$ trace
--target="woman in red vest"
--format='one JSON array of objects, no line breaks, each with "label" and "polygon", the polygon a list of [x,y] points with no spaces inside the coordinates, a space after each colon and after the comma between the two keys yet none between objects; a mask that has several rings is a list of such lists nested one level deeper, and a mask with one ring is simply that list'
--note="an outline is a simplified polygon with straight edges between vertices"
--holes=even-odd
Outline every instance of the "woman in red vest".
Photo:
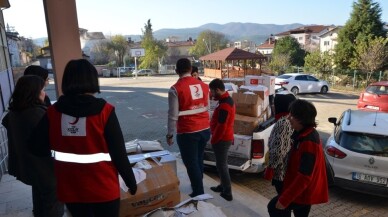
[{"label": "woman in red vest", "polygon": [[62,83],[63,94],[54,105],[48,108],[47,113],[39,127],[38,138],[46,138],[50,141],[40,141],[36,139],[36,152],[43,154],[53,154],[55,174],[57,179],[57,189],[58,199],[65,203],[73,217],[119,217],[120,195],[118,176],[118,172],[130,190],[130,194],[135,194],[137,189],[136,181],[133,172],[126,154],[125,145],[121,129],[113,106],[103,99],[94,97],[95,93],[100,93],[97,71],[93,65],[84,59],[69,61],[65,68]]}]

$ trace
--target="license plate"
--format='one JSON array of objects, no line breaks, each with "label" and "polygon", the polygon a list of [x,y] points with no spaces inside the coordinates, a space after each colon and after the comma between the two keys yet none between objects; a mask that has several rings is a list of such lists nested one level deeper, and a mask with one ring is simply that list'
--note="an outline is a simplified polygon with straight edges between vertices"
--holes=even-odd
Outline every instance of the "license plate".
[{"label": "license plate", "polygon": [[353,180],[362,181],[360,182],[365,182],[373,184],[383,185],[387,185],[387,178],[380,177],[372,175],[365,174],[361,173],[353,172],[352,176]]},{"label": "license plate", "polygon": [[369,105],[365,107],[372,110],[379,110],[379,107],[377,106],[372,106]]}]

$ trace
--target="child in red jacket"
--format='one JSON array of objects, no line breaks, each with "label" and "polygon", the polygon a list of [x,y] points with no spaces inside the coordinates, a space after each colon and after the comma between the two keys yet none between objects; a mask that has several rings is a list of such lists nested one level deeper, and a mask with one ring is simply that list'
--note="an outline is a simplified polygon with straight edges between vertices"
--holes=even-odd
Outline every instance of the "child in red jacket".
[{"label": "child in red jacket", "polygon": [[298,99],[290,105],[290,111],[289,120],[293,129],[295,130],[292,136],[292,146],[290,151],[287,169],[284,181],[284,185],[281,194],[272,199],[268,205],[268,209],[270,216],[274,216],[278,217],[285,216],[291,216],[291,211],[293,211],[295,217],[308,216],[312,205],[328,202],[328,186],[326,174],[326,168],[323,150],[319,135],[315,128],[316,124],[315,119],[317,112],[313,104],[305,100]]}]

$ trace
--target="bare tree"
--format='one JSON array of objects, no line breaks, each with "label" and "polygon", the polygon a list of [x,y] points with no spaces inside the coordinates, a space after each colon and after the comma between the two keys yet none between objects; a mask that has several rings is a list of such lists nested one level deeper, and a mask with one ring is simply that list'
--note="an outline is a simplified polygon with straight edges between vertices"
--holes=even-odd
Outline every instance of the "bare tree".
[{"label": "bare tree", "polygon": [[361,42],[357,44],[356,51],[356,60],[351,64],[357,65],[359,69],[367,75],[366,81],[368,85],[371,78],[372,73],[382,69],[386,66],[388,59],[388,38],[381,37],[377,37],[377,38],[370,40],[366,42]]}]

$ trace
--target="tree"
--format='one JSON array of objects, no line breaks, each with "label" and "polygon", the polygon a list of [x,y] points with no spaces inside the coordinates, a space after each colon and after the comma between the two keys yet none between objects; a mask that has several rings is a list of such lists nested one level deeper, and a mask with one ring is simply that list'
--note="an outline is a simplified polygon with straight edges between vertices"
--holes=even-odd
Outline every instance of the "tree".
[{"label": "tree", "polygon": [[272,71],[279,72],[277,73],[282,74],[290,67],[291,63],[291,59],[290,54],[286,53],[281,53],[272,57],[272,59],[270,63],[269,62],[269,67],[270,67]]},{"label": "tree", "polygon": [[273,63],[269,65],[276,65],[279,63],[283,62],[279,60],[285,60],[285,57],[289,58],[289,64],[292,65],[299,66],[303,66],[304,64],[305,51],[300,47],[300,45],[296,39],[290,36],[286,36],[276,41],[274,49],[272,55],[273,58],[271,62],[275,61],[277,63]]},{"label": "tree", "polygon": [[338,36],[338,43],[335,48],[335,63],[337,68],[344,69],[354,68],[351,64],[355,58],[355,44],[367,42],[371,38],[387,35],[383,28],[383,23],[381,20],[381,9],[378,3],[374,2],[371,0],[359,0],[353,3],[353,10],[351,14],[350,18],[346,23],[344,27],[339,31]]},{"label": "tree", "polygon": [[306,55],[305,60],[305,65],[304,65],[306,69],[310,70],[315,73],[322,73],[323,76],[327,75],[331,70],[332,72],[333,65],[332,56],[326,51],[322,53],[318,50],[316,50]]},{"label": "tree", "polygon": [[108,64],[110,60],[115,57],[114,52],[109,49],[109,42],[105,41],[101,41],[97,43],[92,47],[90,55],[91,57],[91,61],[93,64],[102,65]]},{"label": "tree", "polygon": [[388,38],[381,37],[377,37],[368,41],[362,41],[357,44],[356,48],[355,57],[352,63],[356,67],[366,74],[366,81],[368,85],[371,78],[372,73],[382,69],[387,65],[388,57]]},{"label": "tree", "polygon": [[122,66],[123,64],[123,58],[127,52],[128,50],[128,43],[125,37],[121,35],[114,35],[116,36],[112,36],[110,42],[107,43],[109,50],[110,50],[115,54],[117,66]]},{"label": "tree", "polygon": [[197,58],[222,49],[226,48],[226,45],[228,41],[225,35],[222,33],[209,30],[205,30],[200,33],[194,46],[190,49],[189,53]]},{"label": "tree", "polygon": [[145,50],[145,56],[140,59],[141,61],[140,67],[143,68],[150,68],[157,69],[159,61],[162,57],[166,55],[167,50],[167,46],[164,45],[162,41],[157,40],[153,37],[153,33],[152,26],[150,18],[144,26],[144,30],[142,29],[143,34],[142,39],[141,45]]}]

